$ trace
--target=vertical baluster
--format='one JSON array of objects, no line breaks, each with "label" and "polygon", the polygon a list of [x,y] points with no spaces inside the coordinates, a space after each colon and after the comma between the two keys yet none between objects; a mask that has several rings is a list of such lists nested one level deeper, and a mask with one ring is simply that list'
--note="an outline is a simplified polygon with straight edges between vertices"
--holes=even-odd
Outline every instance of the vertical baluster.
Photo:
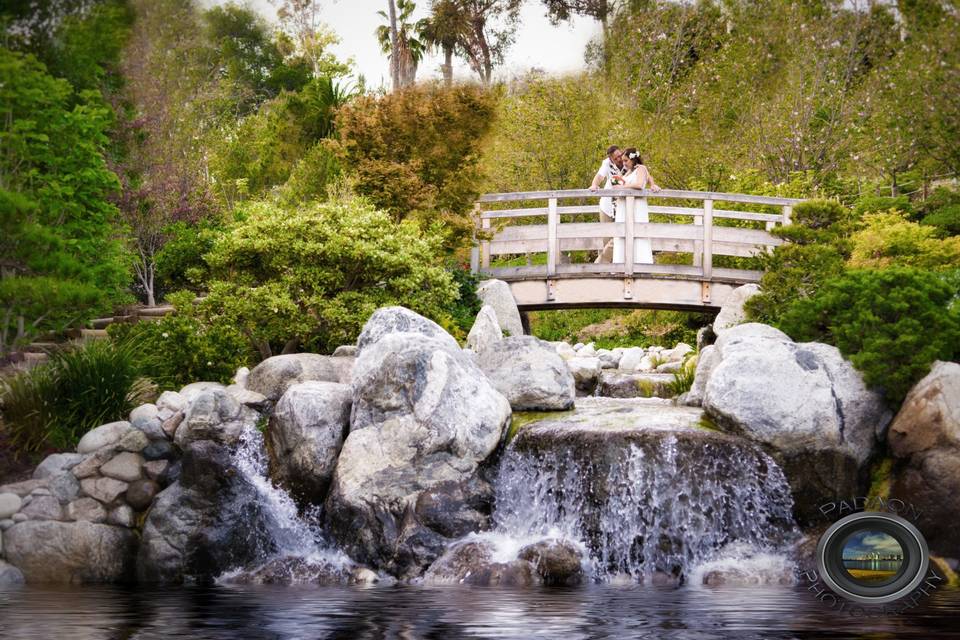
[{"label": "vertical baluster", "polygon": [[548,234],[547,267],[547,275],[551,276],[555,275],[558,261],[558,250],[557,227],[559,219],[557,208],[557,198],[550,198],[548,201]]},{"label": "vertical baluster", "polygon": [[480,226],[480,220],[481,210],[479,202],[474,204],[474,221],[473,242],[471,247],[470,260],[470,265],[471,273],[476,274],[479,272],[480,264],[480,244],[477,237],[477,231]]},{"label": "vertical baluster", "polygon": [[[703,245],[702,240],[694,240],[693,261],[693,266],[702,266],[702,259]],[[701,227],[703,226],[703,218],[702,214],[693,215],[693,222],[694,226]],[[701,231],[701,237],[702,235],[702,229]]]},{"label": "vertical baluster", "polygon": [[[490,242],[485,236],[481,245],[481,267],[484,269],[489,269],[490,265]],[[485,232],[484,236],[489,232],[491,225],[491,220],[488,218],[482,218],[481,223],[481,229]]]},{"label": "vertical baluster", "polygon": [[624,210],[625,214],[624,219],[625,223],[624,266],[624,271],[626,276],[632,276],[634,269],[634,251],[635,247],[634,238],[635,212],[636,204],[634,196],[628,196],[625,200]]},{"label": "vertical baluster", "polygon": [[790,225],[792,221],[792,205],[784,205],[783,210],[783,219],[782,224],[785,226]]},{"label": "vertical baluster", "polygon": [[713,199],[705,199],[703,209],[703,239],[702,262],[701,266],[704,281],[712,278],[712,246],[713,224]]}]

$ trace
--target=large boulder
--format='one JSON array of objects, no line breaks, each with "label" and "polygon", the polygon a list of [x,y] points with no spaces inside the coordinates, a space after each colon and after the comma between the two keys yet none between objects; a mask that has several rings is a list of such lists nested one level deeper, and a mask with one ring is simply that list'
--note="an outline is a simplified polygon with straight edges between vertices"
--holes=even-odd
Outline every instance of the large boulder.
[{"label": "large boulder", "polygon": [[356,560],[385,570],[399,577],[415,577],[438,556],[449,540],[417,519],[415,507],[419,495],[446,482],[458,483],[469,480],[500,442],[511,413],[509,404],[465,353],[445,339],[426,336],[422,333],[393,333],[363,347],[354,370],[351,427],[340,454],[325,509],[330,533]]},{"label": "large boulder", "polygon": [[596,394],[601,397],[622,398],[668,398],[673,396],[672,385],[674,378],[673,374],[632,372],[620,370],[606,370],[601,372]]},{"label": "large boulder", "polygon": [[781,464],[791,484],[798,517],[804,524],[818,519],[817,507],[824,502],[859,495],[866,489],[868,464],[891,417],[879,393],[867,388],[861,376],[835,347],[818,343],[795,343],[781,331],[763,324],[747,323],[728,329],[718,338],[708,363],[698,367],[698,377],[709,374],[703,382],[703,408],[721,429],[742,435],[765,446]]},{"label": "large boulder", "polygon": [[889,429],[888,442],[897,462],[890,496],[911,504],[920,512],[916,524],[923,532],[932,550],[947,557],[960,558],[960,530],[956,525],[960,520],[960,391],[960,363],[938,361],[932,366],[930,373],[917,383],[907,395],[901,408]]},{"label": "large boulder", "polygon": [[0,589],[25,584],[25,579],[21,571],[15,567],[1,560],[0,561]]},{"label": "large boulder", "polygon": [[478,353],[503,339],[503,334],[498,322],[494,309],[488,305],[484,305],[479,312],[471,329],[467,337],[467,347]]},{"label": "large boulder", "polygon": [[411,333],[418,334],[441,341],[448,347],[458,349],[459,345],[454,338],[435,322],[403,307],[397,306],[383,307],[374,312],[365,324],[357,340],[358,355],[367,347],[374,344],[389,335],[397,333]]},{"label": "large boulder", "polygon": [[566,364],[574,378],[576,390],[580,395],[592,395],[597,387],[601,371],[601,360],[597,357],[585,357],[579,356],[572,358],[566,360]]},{"label": "large boulder", "polygon": [[304,503],[321,503],[325,497],[340,450],[349,425],[352,398],[350,386],[337,383],[311,381],[291,386],[277,404],[268,426],[267,440],[272,476]]},{"label": "large boulder", "polygon": [[501,330],[508,336],[518,336],[524,334],[522,319],[516,302],[508,283],[500,280],[492,279],[478,283],[477,294],[484,304],[492,307],[496,315]]},{"label": "large boulder", "polygon": [[532,336],[512,336],[488,345],[478,355],[477,362],[482,371],[488,376],[495,388],[507,398],[514,411],[533,411],[566,410],[573,407],[575,398],[575,381],[566,363],[550,344]]},{"label": "large boulder", "polygon": [[190,443],[200,441],[212,441],[233,447],[244,433],[255,426],[260,417],[257,412],[243,405],[224,389],[213,389],[199,393],[187,408],[183,421],[176,430],[175,443],[184,450]]},{"label": "large boulder", "polygon": [[188,444],[183,457],[179,480],[158,495],[145,521],[137,564],[138,578],[145,582],[177,583],[185,581],[209,582],[226,571],[263,561],[276,550],[276,542],[270,532],[275,526],[268,508],[251,481],[238,466],[228,448],[213,441],[196,441]]},{"label": "large boulder", "polygon": [[298,353],[275,356],[267,359],[256,366],[249,374],[246,381],[246,390],[263,395],[270,401],[277,401],[292,385],[308,381],[319,381],[343,383],[349,383],[354,358],[348,357],[336,357],[307,353]]},{"label": "large boulder", "polygon": [[125,528],[80,521],[68,523],[49,521],[27,521],[16,524],[3,533],[3,543],[6,560],[21,570],[28,583],[51,583],[68,584],[125,582],[132,579],[137,540],[133,532]]},{"label": "large boulder", "polygon": [[751,283],[740,286],[733,290],[724,301],[720,311],[714,320],[712,327],[713,332],[717,337],[729,329],[746,321],[745,303],[760,292],[759,286]]},{"label": "large boulder", "polygon": [[486,541],[468,539],[454,544],[430,566],[424,577],[424,581],[429,584],[467,584],[477,586],[527,587],[543,583],[533,564],[529,560],[497,558],[494,545]]}]

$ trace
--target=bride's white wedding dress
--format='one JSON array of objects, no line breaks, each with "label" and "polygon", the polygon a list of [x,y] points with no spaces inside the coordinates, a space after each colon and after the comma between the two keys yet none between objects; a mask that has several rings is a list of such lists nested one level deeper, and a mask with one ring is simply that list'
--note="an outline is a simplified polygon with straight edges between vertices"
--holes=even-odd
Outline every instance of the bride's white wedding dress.
[{"label": "bride's white wedding dress", "polygon": [[[634,264],[654,264],[651,242],[648,238],[634,238]],[[614,239],[613,256],[612,262],[621,264],[625,263],[625,241],[623,237]],[[649,223],[649,216],[646,207],[642,207],[639,201],[635,201],[634,223]],[[637,188],[644,188],[639,183],[640,167],[636,167],[633,171],[624,178],[626,186],[631,186]],[[617,206],[615,221],[619,223],[625,222],[625,207]]]}]

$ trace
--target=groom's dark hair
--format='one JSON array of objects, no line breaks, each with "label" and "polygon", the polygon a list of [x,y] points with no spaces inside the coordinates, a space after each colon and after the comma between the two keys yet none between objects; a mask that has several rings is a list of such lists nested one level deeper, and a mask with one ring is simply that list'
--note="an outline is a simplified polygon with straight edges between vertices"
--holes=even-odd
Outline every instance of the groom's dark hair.
[{"label": "groom's dark hair", "polygon": [[609,156],[620,149],[621,148],[617,145],[611,145],[607,150],[607,156]]}]

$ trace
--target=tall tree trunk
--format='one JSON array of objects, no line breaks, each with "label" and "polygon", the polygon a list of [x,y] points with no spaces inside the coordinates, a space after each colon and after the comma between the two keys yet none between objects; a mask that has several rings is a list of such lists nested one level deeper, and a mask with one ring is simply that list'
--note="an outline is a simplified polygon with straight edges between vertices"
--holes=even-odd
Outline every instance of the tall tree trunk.
[{"label": "tall tree trunk", "polygon": [[396,91],[401,87],[399,44],[397,21],[397,16],[395,0],[388,0],[388,9],[390,24],[391,50],[390,63],[391,75],[393,90]]},{"label": "tall tree trunk", "polygon": [[447,87],[452,86],[453,74],[452,64],[454,49],[452,46],[444,46],[444,63],[442,70],[444,78],[444,82]]}]

